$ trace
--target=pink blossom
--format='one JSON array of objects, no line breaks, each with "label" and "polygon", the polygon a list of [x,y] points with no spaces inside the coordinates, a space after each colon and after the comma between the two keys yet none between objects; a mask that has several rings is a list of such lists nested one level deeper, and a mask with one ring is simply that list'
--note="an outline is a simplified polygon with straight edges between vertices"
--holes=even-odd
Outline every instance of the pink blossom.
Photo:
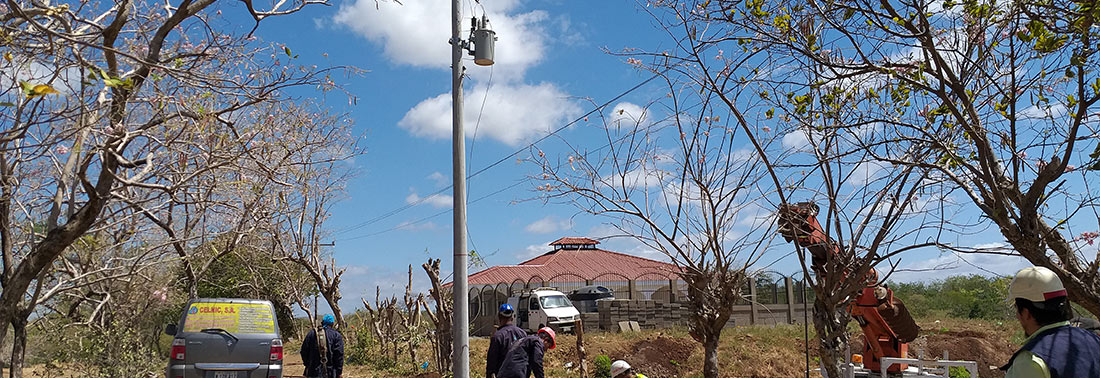
[{"label": "pink blossom", "polygon": [[1073,171],[1077,168],[1075,166],[1071,165],[1067,165],[1065,169],[1065,172],[1068,173]]},{"label": "pink blossom", "polygon": [[152,292],[152,298],[157,300],[163,303],[167,302],[167,289],[163,288],[160,288]]},{"label": "pink blossom", "polygon": [[763,126],[762,128],[761,126],[761,130],[766,133],[769,132],[771,132],[771,128],[767,126]]},{"label": "pink blossom", "polygon": [[64,145],[57,145],[54,150],[56,154],[60,155],[64,155],[69,153],[69,151],[70,151],[68,147]]}]

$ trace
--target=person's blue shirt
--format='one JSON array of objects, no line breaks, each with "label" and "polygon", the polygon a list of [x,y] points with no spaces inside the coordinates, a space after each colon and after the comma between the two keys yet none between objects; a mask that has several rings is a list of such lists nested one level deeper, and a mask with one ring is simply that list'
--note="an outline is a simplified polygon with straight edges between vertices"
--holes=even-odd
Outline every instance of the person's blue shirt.
[{"label": "person's blue shirt", "polygon": [[512,344],[504,359],[497,373],[497,378],[528,378],[533,374],[535,378],[544,378],[543,362],[544,350],[544,343],[540,336],[536,335],[527,336]]},{"label": "person's blue shirt", "polygon": [[495,331],[491,338],[486,360],[486,367],[485,369],[486,377],[490,377],[498,371],[511,345],[517,341],[526,337],[526,332],[520,328],[512,324],[508,324],[501,327]]},{"label": "person's blue shirt", "polygon": [[[342,370],[344,359],[344,342],[341,334],[328,326],[324,326],[326,342],[327,366],[324,367],[324,377],[329,378],[338,378],[342,376]],[[318,346],[316,330],[311,330],[303,340],[302,346],[300,352],[305,369],[305,377],[322,377],[321,355]]]}]

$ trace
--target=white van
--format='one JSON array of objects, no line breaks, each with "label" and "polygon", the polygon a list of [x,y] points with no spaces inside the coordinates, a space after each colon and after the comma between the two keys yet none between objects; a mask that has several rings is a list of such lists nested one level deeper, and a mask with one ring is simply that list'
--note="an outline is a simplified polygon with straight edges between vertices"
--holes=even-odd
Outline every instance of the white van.
[{"label": "white van", "polygon": [[557,332],[568,332],[572,331],[580,314],[565,294],[552,288],[542,287],[509,298],[507,303],[511,305],[516,311],[517,326],[532,333],[543,327],[548,326],[552,328]]}]

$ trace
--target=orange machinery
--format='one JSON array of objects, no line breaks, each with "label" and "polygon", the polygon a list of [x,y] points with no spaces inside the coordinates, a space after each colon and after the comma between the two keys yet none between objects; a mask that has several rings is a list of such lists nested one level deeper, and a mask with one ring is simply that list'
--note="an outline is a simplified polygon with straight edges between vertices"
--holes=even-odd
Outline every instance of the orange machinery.
[{"label": "orange machinery", "polygon": [[[917,337],[919,329],[902,302],[894,297],[890,289],[877,283],[877,273],[872,269],[867,273],[866,284],[849,304],[848,309],[853,318],[859,323],[864,335],[864,346],[863,355],[865,367],[873,371],[879,371],[881,358],[886,357],[907,358],[908,344]],[[795,242],[810,252],[812,261],[811,268],[818,277],[824,277],[827,262],[834,259],[846,263],[851,259],[840,246],[828,237],[817,220],[818,206],[811,201],[781,206],[778,213],[779,231],[788,242]],[[896,364],[889,368],[888,372],[897,372],[908,367],[903,364]]]}]

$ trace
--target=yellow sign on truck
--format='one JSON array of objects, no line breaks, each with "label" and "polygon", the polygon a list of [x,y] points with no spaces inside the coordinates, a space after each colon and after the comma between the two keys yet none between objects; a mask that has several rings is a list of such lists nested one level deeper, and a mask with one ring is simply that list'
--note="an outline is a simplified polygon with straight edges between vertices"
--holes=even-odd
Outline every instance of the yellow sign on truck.
[{"label": "yellow sign on truck", "polygon": [[184,321],[183,328],[184,332],[198,332],[202,330],[214,328],[223,329],[231,333],[275,333],[274,315],[268,305],[256,303],[228,303],[196,302],[191,304]]}]

